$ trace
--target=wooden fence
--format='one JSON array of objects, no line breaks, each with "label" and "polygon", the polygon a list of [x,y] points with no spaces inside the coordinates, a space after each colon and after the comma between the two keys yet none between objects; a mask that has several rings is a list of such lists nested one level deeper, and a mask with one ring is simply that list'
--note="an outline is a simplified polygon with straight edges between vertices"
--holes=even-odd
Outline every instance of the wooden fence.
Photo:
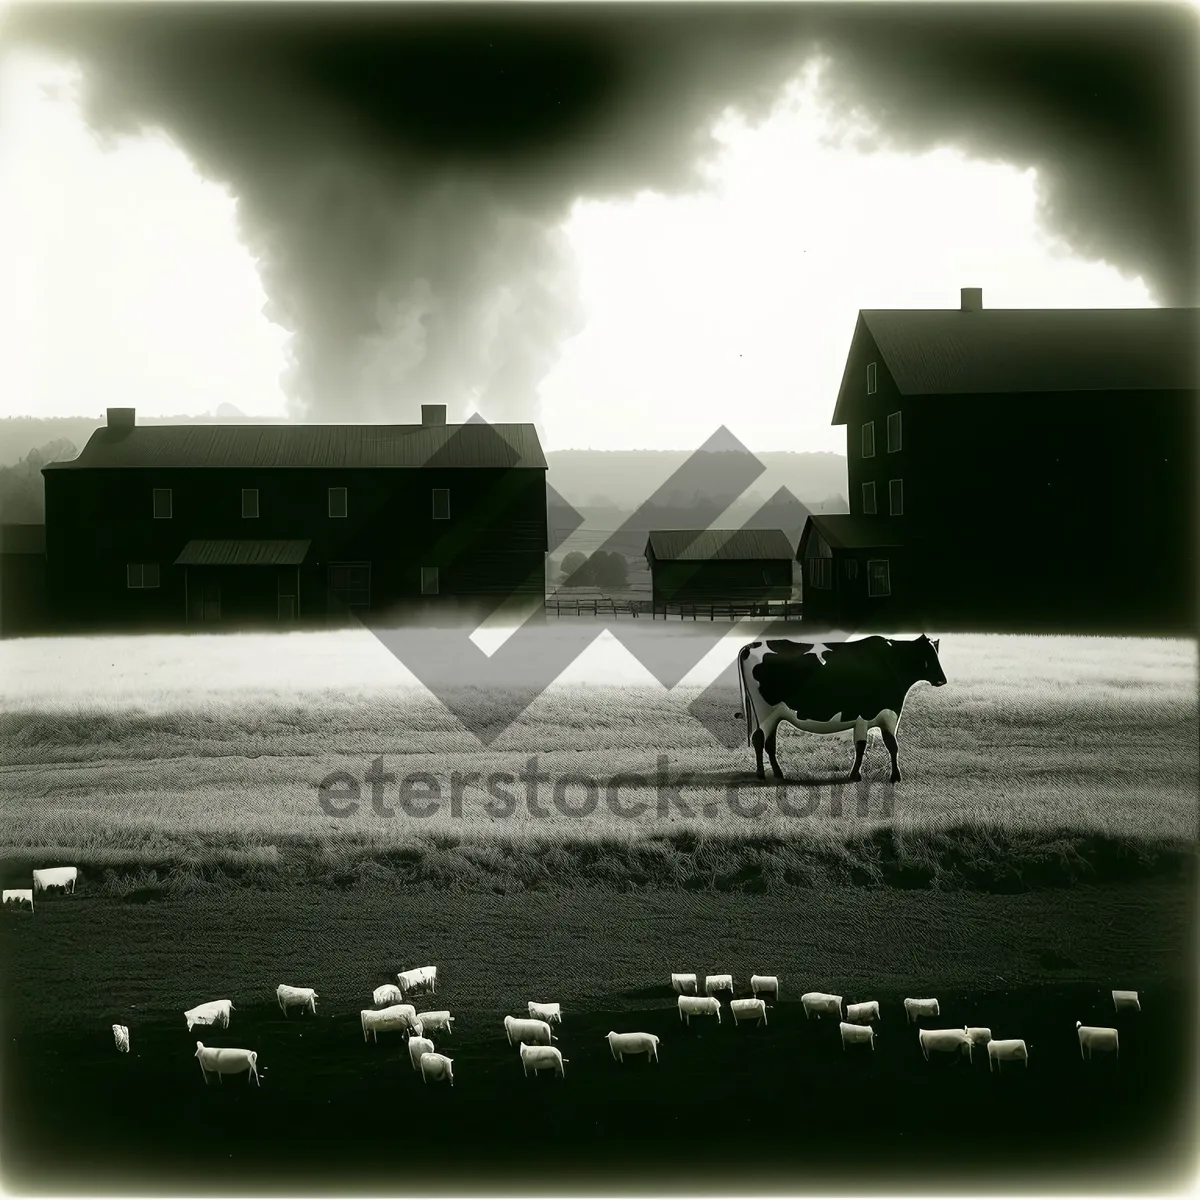
[{"label": "wooden fence", "polygon": [[802,604],[798,601],[775,602],[754,604],[672,604],[655,606],[650,600],[622,600],[606,598],[564,598],[552,596],[546,598],[546,613],[556,617],[589,615],[594,617],[602,615],[627,616],[637,619],[648,615],[652,620],[660,618],[667,620],[673,617],[695,621],[700,619],[733,621],[749,617],[759,617],[780,620],[800,620],[802,615]]}]

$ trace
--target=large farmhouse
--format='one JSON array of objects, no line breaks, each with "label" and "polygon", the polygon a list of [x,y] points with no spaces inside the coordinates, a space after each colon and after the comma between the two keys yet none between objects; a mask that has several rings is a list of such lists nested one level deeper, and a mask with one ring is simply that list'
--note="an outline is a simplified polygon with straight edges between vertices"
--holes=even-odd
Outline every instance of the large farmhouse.
[{"label": "large farmhouse", "polygon": [[233,425],[137,426],[133,409],[109,409],[107,427],[96,431],[76,459],[44,466],[48,595],[56,623],[176,627],[275,623],[420,606],[424,611],[479,599],[543,593],[547,544],[546,461],[533,424],[446,423],[444,405],[424,405],[420,425]]},{"label": "large farmhouse", "polygon": [[986,310],[980,289],[963,289],[959,310],[860,310],[832,420],[846,429],[850,516],[810,516],[799,543],[806,620],[860,628],[953,628],[1170,632],[1194,629],[1196,617],[1196,458],[1198,375],[1195,309]]}]

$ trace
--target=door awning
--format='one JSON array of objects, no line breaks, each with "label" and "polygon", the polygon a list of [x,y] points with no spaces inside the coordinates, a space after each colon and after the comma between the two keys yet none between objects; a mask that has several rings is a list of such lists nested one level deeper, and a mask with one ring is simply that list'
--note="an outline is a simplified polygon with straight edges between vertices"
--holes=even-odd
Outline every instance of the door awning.
[{"label": "door awning", "polygon": [[187,543],[175,561],[175,565],[195,566],[293,566],[302,564],[311,545],[311,540],[233,539],[229,540],[193,539]]}]

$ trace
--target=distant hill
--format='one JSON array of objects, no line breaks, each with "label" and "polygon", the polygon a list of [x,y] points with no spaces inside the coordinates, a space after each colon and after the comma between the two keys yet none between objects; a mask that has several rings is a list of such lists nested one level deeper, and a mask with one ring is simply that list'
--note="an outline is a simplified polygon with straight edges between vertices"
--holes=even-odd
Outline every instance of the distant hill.
[{"label": "distant hill", "polygon": [[7,524],[41,523],[44,519],[44,482],[40,470],[46,463],[72,459],[79,453],[75,444],[66,438],[57,438],[30,451],[15,464],[0,467],[0,522]]}]

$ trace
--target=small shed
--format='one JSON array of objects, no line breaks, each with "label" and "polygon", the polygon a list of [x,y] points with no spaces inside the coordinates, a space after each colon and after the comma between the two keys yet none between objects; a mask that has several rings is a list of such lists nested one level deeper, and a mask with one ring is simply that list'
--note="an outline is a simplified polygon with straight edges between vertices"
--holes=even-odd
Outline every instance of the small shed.
[{"label": "small shed", "polygon": [[46,544],[44,524],[0,524],[0,635],[10,635],[35,631],[46,625]]},{"label": "small shed", "polygon": [[781,529],[650,530],[645,552],[652,580],[652,600],[655,610],[670,605],[749,605],[771,600],[786,601],[792,596],[793,556],[791,544]]},{"label": "small shed", "polygon": [[803,565],[802,596],[805,620],[827,622],[837,625],[858,625],[879,618],[893,618],[904,601],[905,540],[901,523],[893,517],[851,514],[809,516],[801,535],[795,558]]}]

